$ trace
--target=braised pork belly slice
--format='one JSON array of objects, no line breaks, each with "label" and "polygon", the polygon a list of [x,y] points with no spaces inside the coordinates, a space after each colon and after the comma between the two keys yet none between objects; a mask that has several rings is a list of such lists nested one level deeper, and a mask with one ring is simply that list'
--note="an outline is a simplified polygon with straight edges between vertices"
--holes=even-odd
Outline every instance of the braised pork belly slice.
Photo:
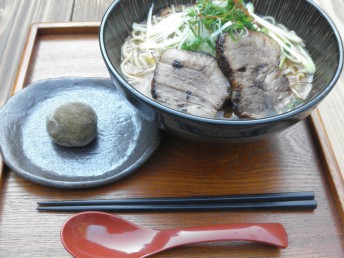
[{"label": "braised pork belly slice", "polygon": [[190,114],[204,117],[213,118],[223,105],[225,101],[229,98],[230,92],[230,84],[227,78],[222,72],[218,65],[217,60],[213,57],[207,54],[189,51],[174,49],[169,49],[161,56],[154,73],[154,77],[152,83],[151,93],[153,98],[158,102],[166,106],[179,111]]},{"label": "braised pork belly slice", "polygon": [[220,35],[217,41],[217,59],[220,67],[223,72],[229,79],[232,88],[231,99],[235,113],[238,117],[255,119],[267,117],[286,112],[291,109],[291,103],[295,100],[290,88],[288,78],[280,72],[279,67],[281,52],[280,46],[272,39],[263,33],[250,31],[248,36],[239,38],[238,40],[233,40],[230,35],[224,33]]}]

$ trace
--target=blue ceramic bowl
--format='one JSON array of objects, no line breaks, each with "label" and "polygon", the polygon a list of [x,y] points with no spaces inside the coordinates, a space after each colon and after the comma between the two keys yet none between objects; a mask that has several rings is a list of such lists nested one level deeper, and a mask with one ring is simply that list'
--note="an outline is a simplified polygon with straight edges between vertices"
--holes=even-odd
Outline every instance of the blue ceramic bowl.
[{"label": "blue ceramic bowl", "polygon": [[160,1],[148,0],[115,0],[109,8],[102,19],[99,36],[101,52],[114,84],[123,94],[138,110],[143,117],[153,122],[157,127],[186,137],[209,140],[234,141],[239,141],[264,137],[283,130],[306,118],[333,88],[339,78],[343,64],[343,47],[338,31],[328,16],[310,0],[253,0],[256,12],[263,15],[271,15],[288,28],[293,30],[304,39],[310,53],[315,62],[317,69],[314,79],[313,89],[305,103],[301,106],[289,112],[271,117],[255,120],[246,120],[234,121],[204,118],[182,113],[162,105],[145,96],[130,86],[122,76],[120,66],[121,45],[128,36],[133,23],[145,20],[149,9],[153,2],[156,10],[172,4],[192,4],[194,1],[180,0],[164,0]]}]

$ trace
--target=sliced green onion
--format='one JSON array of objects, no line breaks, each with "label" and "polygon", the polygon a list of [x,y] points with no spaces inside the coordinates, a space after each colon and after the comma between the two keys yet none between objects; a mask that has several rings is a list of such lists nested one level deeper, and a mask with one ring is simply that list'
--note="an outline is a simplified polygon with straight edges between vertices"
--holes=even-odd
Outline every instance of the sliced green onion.
[{"label": "sliced green onion", "polygon": [[147,26],[142,24],[135,23],[134,22],[132,27],[133,29],[134,30],[142,32],[146,32],[147,30]]},{"label": "sliced green onion", "polygon": [[150,30],[152,26],[152,16],[154,5],[153,3],[151,7],[149,10],[147,20],[146,34],[147,38],[147,40],[150,34]]},{"label": "sliced green onion", "polygon": [[254,13],[254,7],[253,3],[250,2],[246,4],[246,7],[249,13]]},{"label": "sliced green onion", "polygon": [[283,30],[280,28],[276,26],[261,18],[253,13],[250,12],[250,15],[254,18],[256,22],[265,27],[277,34],[282,36],[286,38],[292,42],[300,44],[304,41],[301,38],[294,34]]},{"label": "sliced green onion", "polygon": [[223,25],[217,30],[210,35],[210,38],[214,38],[218,36],[218,35],[222,33],[222,31],[233,24],[231,21],[226,22],[224,25]]},{"label": "sliced green onion", "polygon": [[307,71],[307,72],[312,74],[315,73],[316,69],[316,67],[312,59],[309,54],[302,46],[298,46],[299,50],[301,53],[303,58],[302,59],[302,63],[305,67]]}]

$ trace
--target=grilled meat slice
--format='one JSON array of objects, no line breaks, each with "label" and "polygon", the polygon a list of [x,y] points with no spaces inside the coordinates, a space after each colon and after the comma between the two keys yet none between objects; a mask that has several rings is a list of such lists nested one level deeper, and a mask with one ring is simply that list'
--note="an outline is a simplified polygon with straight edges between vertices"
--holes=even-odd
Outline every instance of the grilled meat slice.
[{"label": "grilled meat slice", "polygon": [[217,41],[217,58],[221,69],[225,75],[229,78],[232,88],[231,100],[233,104],[235,114],[239,117],[256,119],[270,116],[289,111],[294,98],[291,90],[289,86],[289,81],[286,76],[282,75],[279,69],[279,63],[281,52],[279,45],[268,36],[262,33],[250,31],[248,37],[243,37],[234,42],[228,34],[221,34]]},{"label": "grilled meat slice", "polygon": [[161,57],[155,70],[151,91],[152,97],[158,102],[173,109],[190,114],[204,117],[213,118],[219,109],[220,110],[224,103],[229,97],[230,93],[230,85],[228,80],[221,71],[215,58],[207,54],[189,51],[174,49],[168,49]]}]

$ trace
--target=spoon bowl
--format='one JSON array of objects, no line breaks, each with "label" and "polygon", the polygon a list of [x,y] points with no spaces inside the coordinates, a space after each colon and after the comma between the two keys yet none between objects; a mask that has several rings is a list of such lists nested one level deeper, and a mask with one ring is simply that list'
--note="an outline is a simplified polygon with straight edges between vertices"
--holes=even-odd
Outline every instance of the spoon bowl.
[{"label": "spoon bowl", "polygon": [[90,211],[77,214],[68,219],[64,224],[61,231],[61,239],[63,244],[67,251],[75,257],[84,258],[128,257],[133,258],[146,257],[171,248],[183,245],[206,242],[225,241],[251,241],[270,245],[285,249],[288,245],[288,239],[287,234],[283,226],[278,223],[249,223],[206,226],[180,229],[159,230],[144,229],[121,218],[107,213]]}]

